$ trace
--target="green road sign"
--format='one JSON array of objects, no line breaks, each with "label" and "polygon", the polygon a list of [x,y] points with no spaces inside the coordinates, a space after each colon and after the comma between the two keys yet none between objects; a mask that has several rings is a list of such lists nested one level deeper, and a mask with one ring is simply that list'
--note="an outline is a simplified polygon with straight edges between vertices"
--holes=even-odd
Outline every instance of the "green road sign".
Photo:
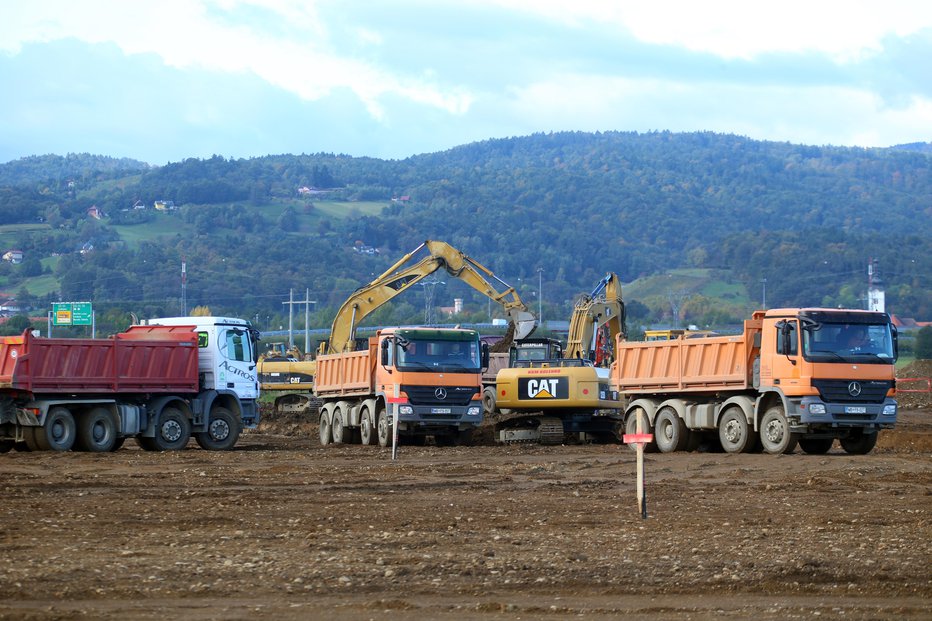
[{"label": "green road sign", "polygon": [[92,305],[88,302],[72,303],[72,325],[92,325]]},{"label": "green road sign", "polygon": [[79,303],[53,303],[52,322],[54,326],[92,325],[92,304],[88,302],[81,302]]}]

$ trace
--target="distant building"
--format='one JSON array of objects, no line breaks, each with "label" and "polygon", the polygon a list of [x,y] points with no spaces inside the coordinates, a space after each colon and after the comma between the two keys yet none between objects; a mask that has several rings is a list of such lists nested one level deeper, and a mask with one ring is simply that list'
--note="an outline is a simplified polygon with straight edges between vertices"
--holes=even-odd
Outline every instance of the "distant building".
[{"label": "distant building", "polygon": [[95,219],[100,220],[104,214],[99,210],[97,206],[93,206],[87,209],[87,216]]},{"label": "distant building", "polygon": [[142,210],[146,209],[146,205],[140,200],[136,200],[132,206],[132,209],[137,210]]},{"label": "distant building", "polygon": [[174,202],[170,200],[159,200],[154,202],[154,209],[161,211],[172,211],[176,209]]},{"label": "distant building", "polygon": [[90,241],[85,243],[84,243],[79,251],[80,254],[85,255],[89,253],[94,250],[94,246]]},{"label": "distant building", "polygon": [[2,259],[11,263],[16,264],[23,262],[24,255],[22,251],[16,249],[12,249],[3,254]]}]

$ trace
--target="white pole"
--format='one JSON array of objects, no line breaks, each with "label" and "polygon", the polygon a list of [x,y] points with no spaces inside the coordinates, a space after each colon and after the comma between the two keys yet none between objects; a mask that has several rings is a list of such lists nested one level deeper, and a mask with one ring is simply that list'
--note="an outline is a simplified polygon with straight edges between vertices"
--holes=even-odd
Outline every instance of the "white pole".
[{"label": "white pole", "polygon": [[398,421],[399,417],[398,412],[399,408],[397,404],[392,404],[394,405],[393,410],[392,447],[392,460],[396,460],[397,456],[398,434]]}]

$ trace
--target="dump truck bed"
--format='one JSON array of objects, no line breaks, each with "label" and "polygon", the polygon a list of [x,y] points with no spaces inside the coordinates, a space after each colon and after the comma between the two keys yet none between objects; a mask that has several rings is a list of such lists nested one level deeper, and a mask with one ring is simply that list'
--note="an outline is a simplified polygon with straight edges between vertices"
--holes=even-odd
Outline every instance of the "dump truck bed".
[{"label": "dump truck bed", "polygon": [[27,332],[20,336],[0,338],[0,388],[20,390],[38,394],[179,393],[197,393],[199,388],[197,334],[189,327],[135,326],[128,331],[106,339],[61,339],[36,337]]},{"label": "dump truck bed", "polygon": [[748,388],[752,387],[753,346],[748,346],[751,339],[747,330],[744,335],[669,340],[665,341],[639,342],[618,341],[617,346],[617,356],[612,375],[614,385],[620,391],[630,394],[645,393],[710,392]]},{"label": "dump truck bed", "polygon": [[371,338],[368,350],[333,354],[320,355],[317,359],[316,374],[314,380],[314,393],[319,397],[342,396],[359,396],[375,393],[374,380],[375,368],[378,352],[376,338]]}]

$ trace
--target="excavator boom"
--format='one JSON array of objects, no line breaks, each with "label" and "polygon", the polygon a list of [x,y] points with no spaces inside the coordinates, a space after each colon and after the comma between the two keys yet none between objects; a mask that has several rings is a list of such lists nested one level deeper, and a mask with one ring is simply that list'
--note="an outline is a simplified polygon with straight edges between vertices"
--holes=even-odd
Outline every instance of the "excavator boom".
[{"label": "excavator boom", "polygon": [[620,280],[615,273],[608,273],[597,285],[590,294],[581,298],[576,304],[571,319],[564,358],[577,358],[594,360],[598,330],[603,326],[607,326],[610,338],[609,343],[614,343],[617,335],[625,333],[625,313]]},{"label": "excavator boom", "polygon": [[[519,338],[529,336],[537,326],[537,319],[531,314],[514,289],[467,255],[443,242],[428,239],[412,252],[407,254],[370,283],[355,291],[340,308],[333,322],[329,344],[321,344],[320,353],[342,353],[353,349],[356,328],[363,319],[385,303],[440,269],[444,269],[452,276],[462,280],[478,291],[502,305]],[[425,248],[429,254],[411,265],[416,255]],[[486,277],[505,287],[502,291],[497,290]]]}]

